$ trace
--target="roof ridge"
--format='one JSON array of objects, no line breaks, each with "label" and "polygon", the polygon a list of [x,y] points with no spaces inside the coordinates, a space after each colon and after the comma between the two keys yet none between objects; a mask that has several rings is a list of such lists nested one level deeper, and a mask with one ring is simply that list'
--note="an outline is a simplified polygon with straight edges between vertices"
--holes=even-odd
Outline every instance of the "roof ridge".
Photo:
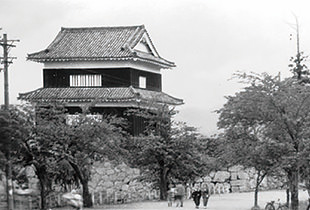
[{"label": "roof ridge", "polygon": [[133,28],[137,28],[142,27],[142,28],[146,27],[142,24],[143,25],[138,25],[122,26],[102,26],[86,27],[61,27],[61,31],[66,31],[70,30],[68,31],[79,30],[95,30],[100,29],[98,30],[103,29],[116,29]]}]

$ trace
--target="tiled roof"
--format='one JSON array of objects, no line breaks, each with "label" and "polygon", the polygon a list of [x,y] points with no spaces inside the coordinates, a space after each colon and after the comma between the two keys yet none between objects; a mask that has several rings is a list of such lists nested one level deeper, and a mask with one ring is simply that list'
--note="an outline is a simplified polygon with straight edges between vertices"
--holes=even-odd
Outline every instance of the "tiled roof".
[{"label": "tiled roof", "polygon": [[112,88],[102,88],[80,87],[76,87],[72,88],[40,88],[36,90],[26,93],[20,93],[18,99],[27,101],[32,102],[42,102],[46,103],[53,102],[74,102],[92,102],[94,101],[99,103],[110,102],[150,102],[163,103],[171,105],[179,105],[183,104],[183,100],[175,98],[165,93],[161,92],[147,90],[130,87]]},{"label": "tiled roof", "polygon": [[[133,49],[139,42],[144,35],[148,37],[151,40],[143,24],[140,26],[105,27],[72,28],[62,28],[52,43],[44,50],[35,53],[29,54],[27,58],[36,62],[69,61],[82,61],[105,60],[139,60],[155,64],[165,68],[174,67],[174,63],[159,57],[154,56],[150,54],[138,52]],[[151,44],[157,55],[158,54],[152,42]]]}]

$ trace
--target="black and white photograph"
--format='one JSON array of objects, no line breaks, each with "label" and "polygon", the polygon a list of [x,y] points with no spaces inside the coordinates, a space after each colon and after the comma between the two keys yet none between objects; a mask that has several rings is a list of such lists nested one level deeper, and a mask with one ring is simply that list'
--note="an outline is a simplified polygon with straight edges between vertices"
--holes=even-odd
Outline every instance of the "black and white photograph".
[{"label": "black and white photograph", "polygon": [[178,209],[191,210],[198,209],[221,210],[310,210],[310,2],[304,0],[83,0],[0,0],[0,210],[167,210]]}]

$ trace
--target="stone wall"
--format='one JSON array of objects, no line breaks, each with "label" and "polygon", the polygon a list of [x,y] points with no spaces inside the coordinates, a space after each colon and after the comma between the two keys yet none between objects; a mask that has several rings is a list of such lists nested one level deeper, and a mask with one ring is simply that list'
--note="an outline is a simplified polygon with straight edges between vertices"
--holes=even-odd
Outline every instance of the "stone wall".
[{"label": "stone wall", "polygon": [[[92,199],[95,205],[99,205],[111,203],[120,203],[155,199],[159,199],[159,190],[154,190],[151,183],[139,181],[140,175],[140,170],[132,168],[123,163],[119,164],[115,164],[111,162],[96,162],[92,165],[91,174],[91,179],[89,182],[89,189],[92,195]],[[242,192],[253,191],[255,187],[257,173],[256,173],[255,169],[246,169],[241,166],[236,166],[215,172],[212,172],[208,175],[196,180],[198,182],[206,182],[209,186],[211,193],[215,194],[235,192]],[[265,177],[260,187],[261,190],[276,189],[282,186],[283,180],[282,181],[276,178],[270,177]],[[38,180],[34,172],[33,168],[29,166],[24,169],[26,173],[29,181],[28,187],[36,191],[39,191]],[[5,194],[5,177],[2,171],[0,182],[0,193]],[[56,197],[59,201],[60,194],[56,194]],[[190,189],[187,190],[190,194]]]},{"label": "stone wall", "polygon": [[114,164],[110,162],[94,162],[91,172],[91,179],[89,183],[89,189],[93,196],[93,200],[97,203],[101,203],[100,198],[105,203],[109,203],[138,201],[152,199],[159,199],[159,191],[154,190],[151,183],[137,181],[140,176],[140,170],[132,168],[123,163],[119,164]]},{"label": "stone wall", "polygon": [[[119,164],[114,164],[111,162],[105,161],[107,162],[96,162],[92,165],[91,174],[91,179],[89,182],[89,190],[92,195],[92,198],[94,205],[99,205],[115,203],[121,203],[155,199],[159,199],[159,192],[153,188],[151,183],[143,182],[139,181],[140,174],[140,170],[132,168],[123,163]],[[47,196],[47,202],[50,207],[62,206],[65,203],[61,197],[63,192],[60,186],[54,184],[54,192]],[[31,190],[39,193],[39,181],[32,166],[26,166],[24,171],[28,179],[28,186]],[[2,195],[6,195],[5,191],[6,187],[5,177],[4,173],[0,171],[0,199]],[[14,181],[14,187],[16,184]],[[17,189],[13,190],[17,192]]]},{"label": "stone wall", "polygon": [[[252,191],[255,189],[257,174],[256,170],[253,168],[248,168],[246,169],[242,166],[237,165],[229,168],[227,170],[223,170],[215,172],[212,172],[208,175],[204,177],[197,180],[196,181],[200,182],[204,182],[208,183],[211,193],[215,194],[234,192],[243,192]],[[259,188],[262,190],[275,189],[279,188],[283,185],[283,181],[276,178],[270,177],[265,177]]]}]

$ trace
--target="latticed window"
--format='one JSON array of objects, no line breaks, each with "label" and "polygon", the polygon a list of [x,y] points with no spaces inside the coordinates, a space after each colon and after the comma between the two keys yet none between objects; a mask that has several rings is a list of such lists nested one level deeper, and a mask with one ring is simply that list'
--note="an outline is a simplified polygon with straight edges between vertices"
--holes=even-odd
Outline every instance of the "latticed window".
[{"label": "latticed window", "polygon": [[91,75],[84,74],[86,75],[70,75],[70,86],[73,87],[87,87],[102,86],[102,75],[90,74]]}]

